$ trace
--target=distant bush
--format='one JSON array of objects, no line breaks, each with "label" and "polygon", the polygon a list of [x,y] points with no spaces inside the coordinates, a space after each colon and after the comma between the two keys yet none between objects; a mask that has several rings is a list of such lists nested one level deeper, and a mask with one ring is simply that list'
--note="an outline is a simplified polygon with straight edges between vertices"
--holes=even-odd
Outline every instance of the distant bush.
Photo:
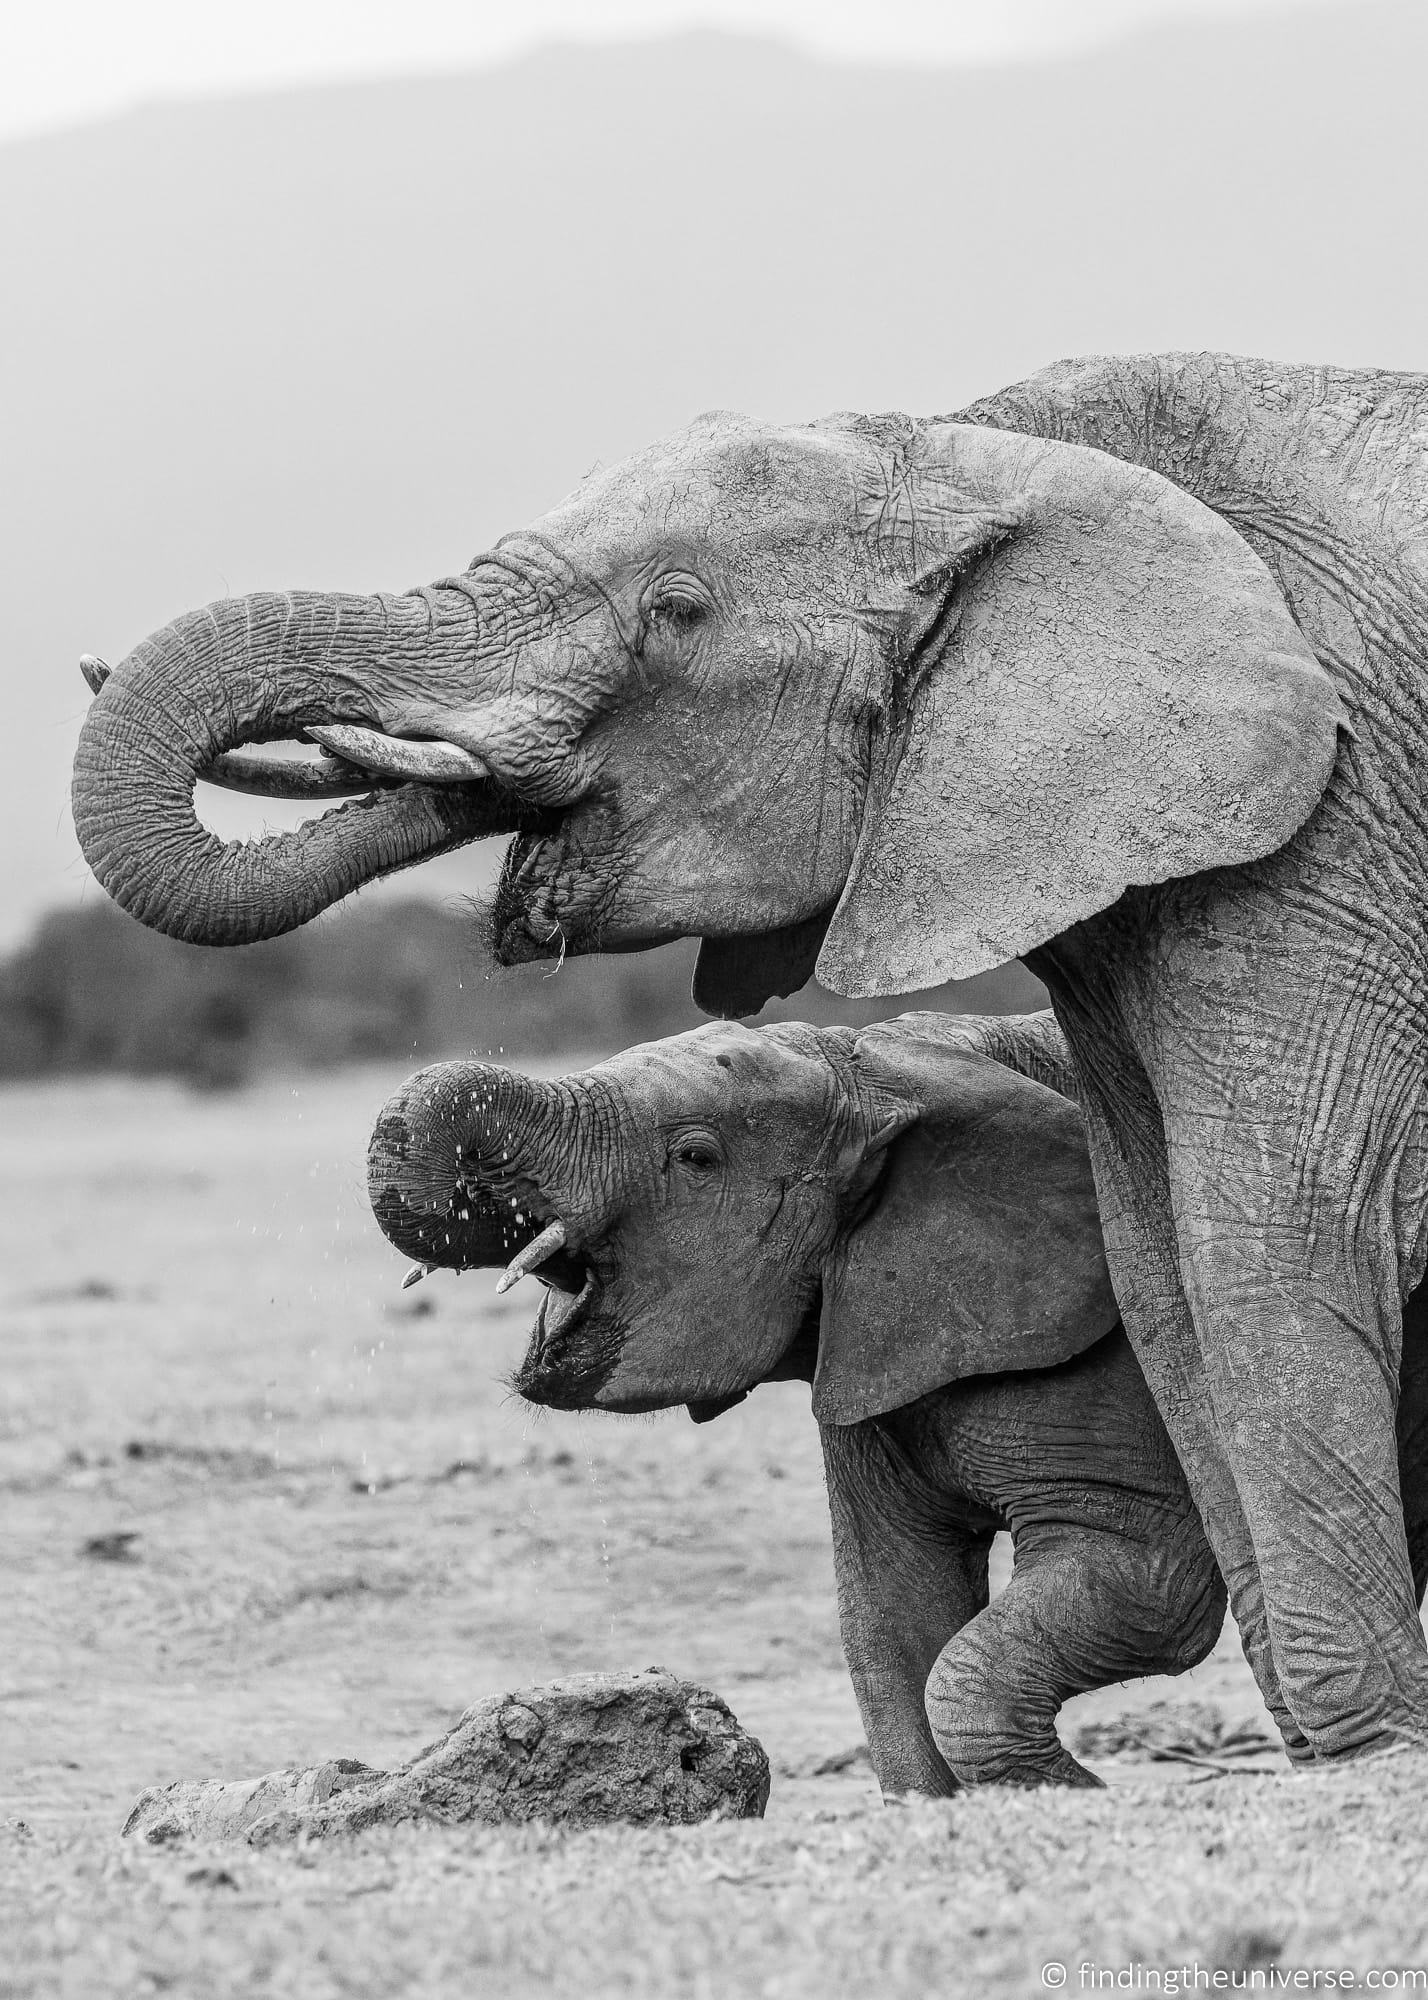
[{"label": "distant bush", "polygon": [[[692,940],[651,951],[502,970],[491,964],[472,914],[415,900],[360,906],[263,945],[219,950],[182,945],[144,929],[106,902],[45,917],[29,942],[0,963],[0,1077],[103,1071],[178,1075],[204,1087],[227,1088],[264,1069],[410,1056],[414,1063],[457,1052],[575,1060],[698,1025],[703,1019],[689,997],[696,945]],[[957,986],[883,1002],[843,1002],[813,984],[761,1016],[861,1023],[923,1005],[997,1013],[1044,1005],[1042,990],[1022,967],[1014,965]]]}]

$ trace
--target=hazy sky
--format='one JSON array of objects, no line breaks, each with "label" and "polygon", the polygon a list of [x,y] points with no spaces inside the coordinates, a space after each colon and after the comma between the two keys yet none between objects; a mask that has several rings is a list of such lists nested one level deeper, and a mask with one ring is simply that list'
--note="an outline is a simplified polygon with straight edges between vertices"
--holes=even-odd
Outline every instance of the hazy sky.
[{"label": "hazy sky", "polygon": [[704,25],[780,36],[828,54],[864,60],[991,61],[1048,54],[1133,28],[1187,16],[1232,15],[1292,6],[1295,0],[395,0],[76,0],[23,4],[0,8],[0,139],[81,122],[147,99],[271,87],[291,83],[477,66],[552,40],[620,38]]}]

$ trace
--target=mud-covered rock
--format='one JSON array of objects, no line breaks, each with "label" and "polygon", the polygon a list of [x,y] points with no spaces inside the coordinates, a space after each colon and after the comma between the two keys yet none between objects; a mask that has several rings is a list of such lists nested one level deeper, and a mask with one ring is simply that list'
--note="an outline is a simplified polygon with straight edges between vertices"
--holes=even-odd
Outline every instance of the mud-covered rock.
[{"label": "mud-covered rock", "polygon": [[354,1784],[369,1787],[389,1782],[391,1775],[350,1760],[338,1759],[308,1770],[289,1769],[250,1780],[220,1781],[214,1780],[182,1781],[143,1792],[122,1829],[125,1834],[137,1833],[153,1845],[189,1837],[206,1840],[247,1840],[255,1825],[324,1805]]},{"label": "mud-covered rock", "polygon": [[240,1782],[180,1782],[143,1793],[123,1829],[154,1844],[182,1838],[246,1841],[254,1845],[352,1832],[409,1821],[492,1822],[544,1819],[582,1825],[611,1822],[690,1824],[704,1819],[762,1816],[771,1783],[767,1755],[717,1694],[654,1668],[642,1674],[582,1676],[488,1699],[468,1709],[454,1729],[395,1771],[383,1772],[344,1759]]}]

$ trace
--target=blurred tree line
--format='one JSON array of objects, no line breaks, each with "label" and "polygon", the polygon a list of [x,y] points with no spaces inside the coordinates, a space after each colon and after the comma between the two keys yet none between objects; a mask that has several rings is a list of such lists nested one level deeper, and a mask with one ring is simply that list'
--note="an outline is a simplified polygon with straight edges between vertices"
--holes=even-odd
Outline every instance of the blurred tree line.
[{"label": "blurred tree line", "polygon": [[[354,907],[272,942],[224,951],[184,945],[146,930],[105,901],[54,913],[42,921],[29,942],[0,961],[0,1078],[101,1071],[176,1075],[204,1088],[234,1087],[261,1070],[410,1056],[415,1063],[457,1053],[582,1060],[703,1022],[689,995],[697,944],[692,940],[646,952],[502,970],[491,963],[479,920],[470,912],[413,899]],[[955,1011],[1017,1012],[1046,1004],[1041,987],[1016,964],[956,986],[882,1002],[843,1002],[812,984],[759,1017],[861,1023],[925,1004]]]}]

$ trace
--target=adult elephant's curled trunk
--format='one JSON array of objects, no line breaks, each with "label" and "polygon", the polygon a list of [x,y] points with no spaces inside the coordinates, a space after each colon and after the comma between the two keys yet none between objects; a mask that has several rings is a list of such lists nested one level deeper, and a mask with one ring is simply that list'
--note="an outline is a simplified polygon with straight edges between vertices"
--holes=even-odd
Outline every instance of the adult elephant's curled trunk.
[{"label": "adult elephant's curled trunk", "polygon": [[[178,939],[204,944],[246,944],[295,929],[363,883],[482,837],[534,824],[535,816],[492,778],[440,783],[399,782],[408,771],[444,776],[461,758],[447,747],[384,736],[374,684],[421,696],[468,681],[479,647],[480,585],[470,576],[407,595],[265,594],[224,601],[182,618],[146,639],[101,685],[81,735],[73,782],[74,819],[82,850],[102,886],[130,915]],[[386,746],[367,760],[379,775],[330,761],[313,794],[364,793],[292,832],[228,844],[204,829],[194,810],[194,782],[204,774],[242,789],[282,792],[287,786],[237,777],[234,748],[295,737],[307,731]]]}]

